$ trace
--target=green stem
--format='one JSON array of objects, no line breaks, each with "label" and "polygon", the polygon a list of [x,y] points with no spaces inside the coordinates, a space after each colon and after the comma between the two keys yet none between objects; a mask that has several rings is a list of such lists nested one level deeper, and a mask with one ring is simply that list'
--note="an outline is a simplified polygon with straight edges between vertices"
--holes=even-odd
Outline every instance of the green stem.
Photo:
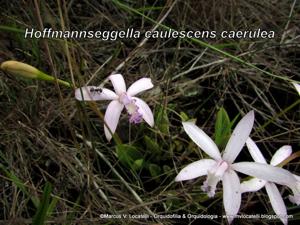
[{"label": "green stem", "polygon": [[12,32],[19,33],[23,33],[24,34],[25,33],[24,30],[17,28],[9,26],[1,25],[0,26],[0,30]]},{"label": "green stem", "polygon": [[40,72],[38,75],[38,78],[36,79],[52,82],[56,82],[56,81],[60,84],[65,86],[69,88],[73,87],[72,86],[69,82],[59,79],[55,79],[55,77],[49,75],[41,71]]}]

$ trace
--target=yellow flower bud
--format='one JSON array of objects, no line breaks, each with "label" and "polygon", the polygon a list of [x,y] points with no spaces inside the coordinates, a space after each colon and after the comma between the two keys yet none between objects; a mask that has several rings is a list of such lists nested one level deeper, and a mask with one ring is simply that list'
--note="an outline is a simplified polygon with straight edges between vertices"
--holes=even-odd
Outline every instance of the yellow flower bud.
[{"label": "yellow flower bud", "polygon": [[58,83],[68,87],[71,87],[71,84],[65,81],[58,79],[56,79],[52,76],[48,75],[34,67],[30,65],[21,62],[10,60],[12,61],[6,61],[1,64],[1,69],[16,76],[21,76],[30,79],[36,79],[53,82],[57,81]]},{"label": "yellow flower bud", "polygon": [[32,79],[37,79],[40,73],[40,72],[38,69],[27,64],[16,61],[6,61],[1,64],[1,69],[5,71],[14,75],[21,76]]}]

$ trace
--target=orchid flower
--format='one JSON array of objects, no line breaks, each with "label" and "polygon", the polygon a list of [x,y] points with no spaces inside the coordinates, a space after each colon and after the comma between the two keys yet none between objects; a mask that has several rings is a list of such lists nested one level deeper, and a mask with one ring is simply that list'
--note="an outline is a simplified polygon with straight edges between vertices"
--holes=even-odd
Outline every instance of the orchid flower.
[{"label": "orchid flower", "polygon": [[[109,75],[110,82],[111,81],[114,88],[115,92],[105,88],[101,88],[93,86],[87,86],[76,89],[75,94],[75,98],[80,101],[90,101],[107,100],[111,100],[106,110],[104,118],[105,123],[104,128],[105,135],[108,140],[111,140],[112,136],[111,133],[115,132],[119,121],[120,115],[124,107],[129,115],[129,119],[130,123],[141,123],[143,120],[151,126],[154,126],[154,120],[152,111],[149,106],[141,99],[134,96],[138,94],[153,87],[153,85],[150,78],[142,78],[133,83],[126,91],[126,85],[123,76],[120,74]],[[109,128],[108,130],[107,125]]]},{"label": "orchid flower", "polygon": [[[270,202],[274,211],[278,216],[284,225],[288,223],[287,218],[287,210],[283,200],[279,191],[275,184],[272,182],[268,182],[264,180],[257,178],[253,178],[249,180],[241,183],[241,193],[248,192],[252,192],[257,191],[264,187],[265,187],[270,200]],[[269,165],[275,166],[279,164],[291,155],[292,151],[291,146],[285,145],[276,151],[271,160]],[[255,161],[260,163],[267,164],[266,160],[257,146],[254,141],[250,138],[247,139],[246,144],[252,157]]]},{"label": "orchid flower", "polygon": [[[294,196],[289,195],[289,200],[294,203],[298,205],[300,204],[300,177],[291,173],[287,170],[279,167],[272,166],[278,164],[278,162],[282,161],[284,157],[287,157],[289,151],[281,149],[279,153],[275,154],[271,161],[271,165],[266,164],[265,160],[262,155],[258,156],[259,154],[256,148],[251,141],[248,140],[247,143],[252,156],[257,162],[241,162],[233,164],[232,168],[237,171],[257,178],[263,181],[260,182],[259,180],[253,180],[244,187],[242,191],[258,190],[264,186],[269,186],[273,191],[273,193],[268,193],[270,198],[273,198],[272,194],[275,195],[274,193],[276,192],[275,187],[272,183],[276,183],[282,185],[288,186],[293,192]],[[276,205],[281,203],[276,202]],[[278,211],[280,205],[277,205],[278,208]],[[261,183],[263,184],[257,184],[257,182]],[[271,185],[267,184],[271,182]],[[282,206],[281,208],[283,213]]]},{"label": "orchid flower", "polygon": [[227,219],[230,224],[239,211],[241,201],[241,193],[239,177],[232,167],[234,161],[242,149],[252,129],[254,122],[254,111],[251,111],[242,118],[235,128],[230,138],[222,155],[214,141],[192,122],[183,122],[183,127],[188,136],[206,153],[213,159],[202,159],[192,163],[183,168],[176,177],[174,181],[181,181],[193,179],[207,174],[207,178],[201,189],[207,193],[209,197],[214,197],[217,183],[222,179],[223,187],[223,202],[225,211],[228,216]]}]

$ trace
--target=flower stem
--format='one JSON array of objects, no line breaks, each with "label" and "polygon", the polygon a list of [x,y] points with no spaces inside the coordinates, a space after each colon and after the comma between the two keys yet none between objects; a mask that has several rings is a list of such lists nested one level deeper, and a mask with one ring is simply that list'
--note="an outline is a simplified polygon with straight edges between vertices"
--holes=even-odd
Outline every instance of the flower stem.
[{"label": "flower stem", "polygon": [[41,71],[40,71],[39,75],[37,79],[47,81],[54,82],[58,81],[57,82],[60,84],[69,88],[73,87],[72,86],[69,82],[59,79],[55,79],[55,77],[49,75]]}]

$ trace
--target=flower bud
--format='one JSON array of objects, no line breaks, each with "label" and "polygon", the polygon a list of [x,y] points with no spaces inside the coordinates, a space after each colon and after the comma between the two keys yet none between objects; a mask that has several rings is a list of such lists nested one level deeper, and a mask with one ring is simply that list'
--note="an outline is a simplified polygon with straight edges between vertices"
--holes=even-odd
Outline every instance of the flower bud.
[{"label": "flower bud", "polygon": [[7,72],[17,76],[22,76],[26,78],[33,79],[37,79],[39,75],[40,71],[34,67],[31,66],[27,64],[16,61],[6,61],[1,64],[1,69]]},{"label": "flower bud", "polygon": [[6,61],[1,64],[1,69],[16,76],[21,76],[30,79],[36,79],[53,82],[57,81],[58,83],[68,87],[71,87],[70,83],[67,82],[59,79],[56,79],[52,76],[48,75],[43,72],[32,66],[21,62],[10,60],[11,61]]}]

